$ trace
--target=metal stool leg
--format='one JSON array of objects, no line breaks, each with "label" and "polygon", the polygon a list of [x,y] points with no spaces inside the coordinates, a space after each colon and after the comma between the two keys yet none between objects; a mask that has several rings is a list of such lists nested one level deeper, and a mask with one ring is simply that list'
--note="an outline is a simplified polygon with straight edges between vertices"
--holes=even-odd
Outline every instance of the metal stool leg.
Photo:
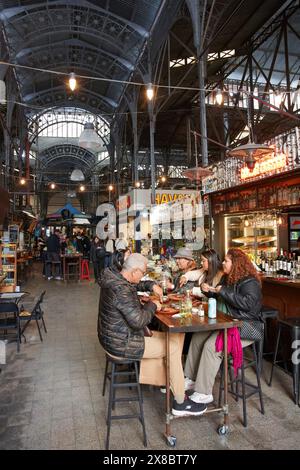
[{"label": "metal stool leg", "polygon": [[220,380],[219,394],[218,403],[218,407],[222,406],[221,405],[222,399],[223,386],[224,380],[224,366],[223,364],[224,358],[221,364],[220,371],[221,375]]},{"label": "metal stool leg", "polygon": [[141,387],[139,381],[139,374],[137,362],[134,362],[135,370],[135,374],[137,385],[138,383],[137,388],[139,401],[140,417],[140,421],[142,425],[143,431],[143,436],[144,446],[147,447],[147,438],[145,424],[143,409],[143,401]]},{"label": "metal stool leg", "polygon": [[277,337],[275,350],[272,364],[270,378],[268,385],[271,386],[272,384],[273,375],[274,367],[276,363],[278,351],[280,338],[281,334],[281,325],[279,324],[278,328],[278,332]]},{"label": "metal stool leg", "polygon": [[106,357],[106,362],[105,369],[104,378],[103,385],[102,396],[105,396],[106,386],[107,376],[108,370],[108,366],[109,362],[107,358]]},{"label": "metal stool leg", "polygon": [[108,450],[109,446],[110,431],[111,425],[111,416],[112,408],[113,392],[115,372],[115,365],[116,364],[112,363],[111,378],[110,382],[109,399],[108,409],[107,422],[107,432],[105,449]]},{"label": "metal stool leg", "polygon": [[243,361],[241,369],[241,373],[242,391],[243,411],[243,426],[246,427],[247,427],[247,414],[246,403],[246,399],[245,380],[245,376],[244,361]]},{"label": "metal stool leg", "polygon": [[263,414],[265,413],[264,408],[262,393],[260,377],[260,369],[258,360],[258,356],[255,343],[253,343],[253,347],[252,347],[255,360],[255,371],[257,380],[259,397],[260,401],[261,409],[261,413]]}]

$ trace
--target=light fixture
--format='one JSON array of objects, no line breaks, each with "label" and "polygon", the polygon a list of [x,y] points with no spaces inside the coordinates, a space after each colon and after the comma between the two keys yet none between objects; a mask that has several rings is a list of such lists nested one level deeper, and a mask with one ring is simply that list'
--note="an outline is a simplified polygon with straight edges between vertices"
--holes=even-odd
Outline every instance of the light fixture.
[{"label": "light fixture", "polygon": [[22,179],[21,177],[19,181],[20,185],[25,185],[26,183],[26,179],[22,177]]},{"label": "light fixture", "polygon": [[84,125],[84,129],[81,134],[79,138],[78,144],[79,146],[84,148],[93,152],[98,152],[103,149],[103,146],[101,138],[98,135],[95,130],[94,124],[91,122],[86,122]]},{"label": "light fixture", "polygon": [[140,188],[141,184],[139,181],[136,181],[135,183],[135,187],[138,188]]},{"label": "light fixture", "polygon": [[161,178],[161,182],[164,183],[167,181],[166,175],[165,177],[164,174]]},{"label": "light fixture", "polygon": [[85,190],[85,186],[84,185],[80,185],[79,190],[80,192],[84,192]]},{"label": "light fixture", "polygon": [[283,223],[283,219],[281,215],[279,214],[278,218],[277,219],[277,223],[278,225],[282,225]]},{"label": "light fixture", "polygon": [[215,103],[220,106],[222,105],[224,101],[224,97],[222,92],[223,91],[219,89],[216,91],[215,98]]},{"label": "light fixture", "polygon": [[150,102],[152,100],[154,96],[154,92],[153,88],[152,83],[150,83],[147,85],[146,94],[147,98]]},{"label": "light fixture", "polygon": [[246,216],[244,220],[244,225],[245,227],[249,227],[249,223],[250,225],[248,217]]},{"label": "light fixture", "polygon": [[183,171],[182,174],[185,177],[193,181],[199,182],[200,181],[204,178],[208,176],[212,175],[212,171],[208,168],[204,167],[200,167],[196,166],[198,167],[188,168],[189,169]]},{"label": "light fixture", "polygon": [[111,191],[109,192],[113,191],[114,188],[112,184],[111,183],[108,187],[108,191]]},{"label": "light fixture", "polygon": [[265,156],[270,154],[274,154],[274,148],[263,144],[256,144],[250,142],[250,143],[243,145],[237,147],[228,151],[227,154],[235,158],[238,158],[244,160],[249,170],[253,170],[255,166],[256,161]]},{"label": "light fixture", "polygon": [[82,171],[83,170],[78,169],[74,169],[71,174],[70,176],[70,180],[73,181],[77,182],[86,180],[85,179],[85,177]]},{"label": "light fixture", "polygon": [[73,91],[75,90],[77,85],[77,81],[75,75],[74,71],[73,73],[72,71],[69,76],[69,86],[72,92]]},{"label": "light fixture", "polygon": [[56,187],[55,183],[51,183],[50,185],[50,189],[54,190]]}]

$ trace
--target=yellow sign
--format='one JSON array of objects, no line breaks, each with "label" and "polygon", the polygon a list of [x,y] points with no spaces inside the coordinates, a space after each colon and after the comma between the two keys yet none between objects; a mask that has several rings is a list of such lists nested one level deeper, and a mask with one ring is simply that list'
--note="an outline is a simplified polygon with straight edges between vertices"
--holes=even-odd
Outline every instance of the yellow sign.
[{"label": "yellow sign", "polygon": [[186,194],[180,194],[176,193],[172,194],[164,193],[161,194],[157,193],[156,196],[156,204],[163,204],[177,201],[178,200],[182,199],[188,195]]}]

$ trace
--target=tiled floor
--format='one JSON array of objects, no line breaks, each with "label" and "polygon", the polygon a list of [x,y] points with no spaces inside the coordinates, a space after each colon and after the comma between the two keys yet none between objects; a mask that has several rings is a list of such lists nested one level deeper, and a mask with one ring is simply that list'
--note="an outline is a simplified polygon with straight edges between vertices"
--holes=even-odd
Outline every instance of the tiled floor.
[{"label": "tiled floor", "polygon": [[[26,300],[30,304],[43,289],[47,290],[44,304],[45,316],[48,332],[41,344],[34,324],[26,332],[27,343],[21,345],[21,352],[17,354],[15,342],[7,346],[7,364],[0,375],[0,449],[104,449],[106,430],[105,418],[107,399],[102,397],[101,390],[104,367],[104,356],[97,337],[97,313],[99,289],[96,284],[85,281],[81,283],[53,281],[45,281],[38,272],[26,285],[26,290],[32,294]],[[291,379],[277,369],[272,388],[268,388],[263,378],[263,386],[266,413],[263,417],[258,410],[258,401],[256,397],[248,400],[248,429],[244,428],[241,423],[242,410],[240,405],[230,399],[231,431],[227,437],[218,437],[216,430],[221,418],[216,412],[199,418],[177,419],[172,422],[172,433],[177,436],[177,449],[300,449],[299,431],[300,427],[300,408],[291,401]],[[169,449],[164,439],[164,397],[157,388],[144,387],[144,407],[149,449]],[[137,420],[113,422],[111,434],[111,449],[143,449],[141,427]],[[264,366],[264,375],[269,372],[269,364]]]}]

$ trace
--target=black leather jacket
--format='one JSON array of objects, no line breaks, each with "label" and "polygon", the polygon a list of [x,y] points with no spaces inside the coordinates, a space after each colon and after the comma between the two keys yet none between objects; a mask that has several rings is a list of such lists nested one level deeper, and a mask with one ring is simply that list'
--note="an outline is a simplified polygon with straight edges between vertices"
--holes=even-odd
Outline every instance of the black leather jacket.
[{"label": "black leather jacket", "polygon": [[138,359],[142,358],[144,350],[144,333],[143,328],[151,322],[156,310],[156,305],[152,302],[148,302],[142,307],[137,294],[137,290],[152,290],[154,283],[150,281],[146,281],[136,285],[129,283],[118,271],[108,268],[102,271],[99,284],[101,288],[99,307],[98,324],[98,335],[100,343],[107,352],[115,356],[125,358]]},{"label": "black leather jacket", "polygon": [[242,319],[245,318],[255,320],[260,320],[260,316],[262,297],[261,287],[258,281],[253,277],[247,277],[242,279],[234,285],[223,285],[219,294],[227,306],[229,311],[233,317]]}]

